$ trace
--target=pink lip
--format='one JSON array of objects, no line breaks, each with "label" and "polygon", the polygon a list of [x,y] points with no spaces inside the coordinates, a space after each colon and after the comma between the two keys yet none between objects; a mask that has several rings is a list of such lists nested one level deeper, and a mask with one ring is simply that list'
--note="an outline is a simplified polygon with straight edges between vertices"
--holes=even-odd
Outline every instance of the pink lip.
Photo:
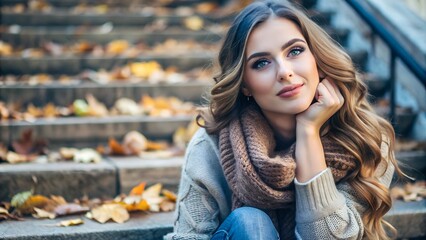
[{"label": "pink lip", "polygon": [[302,83],[300,84],[294,84],[288,85],[284,87],[283,88],[283,89],[279,91],[276,95],[282,98],[288,98],[292,97],[296,95],[300,92],[302,88],[301,88],[304,84]]}]

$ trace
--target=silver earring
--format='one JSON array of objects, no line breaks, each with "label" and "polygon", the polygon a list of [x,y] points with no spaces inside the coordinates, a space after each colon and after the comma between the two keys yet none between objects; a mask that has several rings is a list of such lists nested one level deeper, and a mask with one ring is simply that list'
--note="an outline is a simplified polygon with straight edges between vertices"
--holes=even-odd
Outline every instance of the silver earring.
[{"label": "silver earring", "polygon": [[247,96],[247,100],[249,103],[250,99],[250,96]]}]

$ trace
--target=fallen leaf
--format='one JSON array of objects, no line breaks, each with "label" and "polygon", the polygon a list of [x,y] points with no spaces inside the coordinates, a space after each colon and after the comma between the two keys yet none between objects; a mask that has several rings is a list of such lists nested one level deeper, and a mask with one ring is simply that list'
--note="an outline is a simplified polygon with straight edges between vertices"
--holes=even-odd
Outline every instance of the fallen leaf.
[{"label": "fallen leaf", "polygon": [[109,146],[112,155],[127,155],[123,146],[119,143],[113,138],[110,138],[109,141]]},{"label": "fallen leaf", "polygon": [[161,193],[162,185],[161,183],[156,183],[158,184],[153,185],[145,190],[143,194],[142,195],[143,198],[150,198],[159,197],[160,193]]},{"label": "fallen leaf", "polygon": [[136,211],[147,211],[151,208],[146,200],[142,200],[136,203],[128,204],[127,204],[124,202],[120,202],[118,203],[125,207],[127,211],[131,212]]},{"label": "fallen leaf", "polygon": [[6,161],[12,164],[19,163],[27,162],[32,161],[30,160],[32,159],[25,155],[16,153],[12,151],[8,151],[6,155]]},{"label": "fallen leaf", "polygon": [[194,31],[198,31],[202,29],[204,25],[203,19],[197,16],[192,16],[184,19],[184,23],[185,27],[189,29]]},{"label": "fallen leaf", "polygon": [[80,150],[76,152],[75,152],[73,160],[76,162],[85,163],[89,163],[91,162],[98,163],[102,161],[102,158],[98,152],[92,149],[88,148],[84,148]]},{"label": "fallen leaf", "polygon": [[85,207],[78,204],[72,203],[68,203],[66,204],[60,205],[55,208],[54,211],[58,216],[69,215],[75,214],[84,213],[90,210],[89,207]]},{"label": "fallen leaf", "polygon": [[84,221],[82,219],[78,218],[76,219],[74,219],[62,221],[57,224],[57,226],[65,227],[72,226],[80,225],[84,223]]},{"label": "fallen leaf", "polygon": [[147,183],[143,182],[138,185],[132,188],[129,195],[142,195],[142,194],[144,191],[146,184]]},{"label": "fallen leaf", "polygon": [[78,152],[78,149],[76,148],[69,148],[63,147],[59,149],[59,152],[62,159],[69,160],[73,159],[76,152]]},{"label": "fallen leaf", "polygon": [[16,153],[29,156],[29,155],[34,154],[36,155],[46,153],[45,149],[47,145],[46,141],[38,139],[34,140],[32,135],[34,130],[30,129],[25,129],[21,134],[20,139],[17,140],[12,142],[12,144],[13,148]]},{"label": "fallen leaf", "polygon": [[47,209],[52,208],[52,205],[54,205],[54,202],[48,198],[44,196],[40,195],[33,195],[29,197],[28,198],[23,204],[16,207],[19,212],[23,214],[27,214],[34,213],[34,209],[35,207],[43,209]]},{"label": "fallen leaf", "polygon": [[172,201],[168,200],[164,200],[166,201],[161,202],[159,206],[161,211],[166,212],[174,210],[175,208],[176,203]]},{"label": "fallen leaf", "polygon": [[116,222],[118,223],[122,223],[128,220],[129,218],[129,214],[124,206],[123,206],[119,204],[105,204],[99,207],[98,207],[91,210],[90,214],[89,214],[85,216],[90,216],[97,221],[101,223],[104,223],[111,219]]},{"label": "fallen leaf", "polygon": [[136,131],[131,131],[124,136],[122,147],[128,152],[132,154],[138,154],[143,151],[147,149],[148,145],[148,141],[146,137],[142,134]]},{"label": "fallen leaf", "polygon": [[52,213],[36,207],[34,207],[34,209],[35,213],[31,215],[35,218],[47,218],[52,219],[56,218],[56,217],[55,213]]},{"label": "fallen leaf", "polygon": [[11,206],[17,208],[21,206],[27,201],[30,196],[32,196],[32,191],[27,191],[16,194],[12,197],[11,202]]},{"label": "fallen leaf", "polygon": [[163,195],[169,200],[176,202],[177,198],[176,194],[171,191],[164,189],[162,192]]},{"label": "fallen leaf", "polygon": [[115,40],[111,42],[106,46],[106,50],[107,54],[110,54],[117,55],[122,53],[128,49],[130,45],[128,41],[126,40]]}]

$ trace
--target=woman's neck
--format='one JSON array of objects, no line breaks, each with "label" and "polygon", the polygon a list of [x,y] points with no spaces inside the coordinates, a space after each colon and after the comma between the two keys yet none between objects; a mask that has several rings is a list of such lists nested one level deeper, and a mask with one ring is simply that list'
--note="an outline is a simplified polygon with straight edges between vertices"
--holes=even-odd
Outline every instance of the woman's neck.
[{"label": "woman's neck", "polygon": [[288,148],[291,144],[295,142],[296,132],[296,115],[290,115],[280,114],[269,112],[263,112],[264,115],[271,127],[274,132],[277,143],[277,148]]}]

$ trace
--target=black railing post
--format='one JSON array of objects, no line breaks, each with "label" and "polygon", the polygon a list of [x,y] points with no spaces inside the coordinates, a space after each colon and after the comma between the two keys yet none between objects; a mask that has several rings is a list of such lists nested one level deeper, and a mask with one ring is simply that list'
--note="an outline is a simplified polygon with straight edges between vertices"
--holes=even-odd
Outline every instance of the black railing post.
[{"label": "black railing post", "polygon": [[389,119],[392,124],[394,128],[397,123],[396,114],[396,59],[395,52],[391,50],[390,63],[390,80],[390,107]]}]

